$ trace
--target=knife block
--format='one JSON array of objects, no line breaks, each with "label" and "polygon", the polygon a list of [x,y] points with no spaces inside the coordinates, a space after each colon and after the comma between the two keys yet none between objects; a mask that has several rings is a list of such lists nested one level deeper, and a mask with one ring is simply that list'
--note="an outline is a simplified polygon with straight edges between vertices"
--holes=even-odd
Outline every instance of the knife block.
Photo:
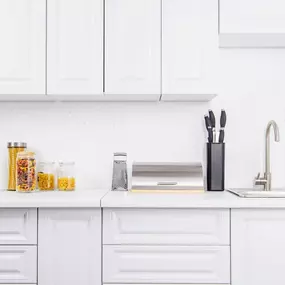
[{"label": "knife block", "polygon": [[207,143],[207,190],[210,191],[224,191],[225,189],[225,144],[223,143]]}]

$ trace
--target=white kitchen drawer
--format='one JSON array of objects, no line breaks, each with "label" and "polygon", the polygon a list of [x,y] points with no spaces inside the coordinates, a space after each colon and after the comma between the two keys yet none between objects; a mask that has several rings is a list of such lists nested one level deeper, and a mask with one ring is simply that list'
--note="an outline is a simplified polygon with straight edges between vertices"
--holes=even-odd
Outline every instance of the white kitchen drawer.
[{"label": "white kitchen drawer", "polygon": [[14,284],[16,283],[20,284],[21,283],[37,283],[37,246],[0,246],[0,283]]},{"label": "white kitchen drawer", "polygon": [[30,244],[37,244],[37,209],[24,209],[18,208],[20,209],[0,209],[0,244],[4,245],[7,244],[14,244],[12,245],[23,244],[27,245]]},{"label": "white kitchen drawer", "polygon": [[[193,285],[223,285],[221,284],[199,284],[195,283],[197,284],[190,284]],[[112,284],[115,285],[131,285],[129,284],[125,284],[122,283],[118,284]],[[138,285],[146,285],[144,284],[135,284]],[[106,285],[108,283],[103,283],[103,285]],[[169,284],[172,285],[178,285],[176,284]],[[222,284],[225,285],[231,285],[229,284]],[[28,284],[26,285],[30,285],[32,284]],[[1,285],[3,285],[2,283]]]},{"label": "white kitchen drawer", "polygon": [[104,209],[103,215],[103,244],[122,244],[137,245],[141,244],[150,245],[148,244],[157,245],[229,245],[229,234],[230,230],[229,215],[229,210],[225,209]]},{"label": "white kitchen drawer", "polygon": [[104,246],[103,251],[103,283],[187,283],[208,284],[219,283],[221,284],[230,283],[230,250],[229,246],[213,247],[215,246],[196,246],[198,247],[190,246]]}]

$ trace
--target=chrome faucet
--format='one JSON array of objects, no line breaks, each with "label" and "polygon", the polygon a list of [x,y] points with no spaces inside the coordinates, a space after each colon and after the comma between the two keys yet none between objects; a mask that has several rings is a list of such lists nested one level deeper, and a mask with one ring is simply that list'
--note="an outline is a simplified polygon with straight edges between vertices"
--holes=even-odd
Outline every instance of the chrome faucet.
[{"label": "chrome faucet", "polygon": [[280,141],[279,130],[278,126],[276,122],[272,120],[268,124],[266,129],[265,146],[265,170],[264,177],[260,177],[260,173],[258,173],[258,175],[255,179],[255,185],[263,185],[265,191],[270,191],[271,189],[271,184],[272,178],[270,164],[270,135],[271,127],[273,127],[275,141],[278,142]]}]

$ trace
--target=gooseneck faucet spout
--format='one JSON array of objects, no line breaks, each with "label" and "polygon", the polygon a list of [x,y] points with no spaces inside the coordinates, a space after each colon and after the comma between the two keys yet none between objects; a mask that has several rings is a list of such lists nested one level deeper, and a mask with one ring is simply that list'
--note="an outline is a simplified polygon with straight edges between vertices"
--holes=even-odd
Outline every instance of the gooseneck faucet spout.
[{"label": "gooseneck faucet spout", "polygon": [[265,144],[265,170],[264,177],[260,177],[259,173],[255,180],[255,185],[262,185],[264,186],[264,190],[269,191],[271,190],[271,183],[272,179],[270,163],[270,136],[271,130],[273,127],[275,141],[278,142],[280,141],[280,137],[279,130],[278,126],[276,122],[272,120],[268,124],[266,129]]}]

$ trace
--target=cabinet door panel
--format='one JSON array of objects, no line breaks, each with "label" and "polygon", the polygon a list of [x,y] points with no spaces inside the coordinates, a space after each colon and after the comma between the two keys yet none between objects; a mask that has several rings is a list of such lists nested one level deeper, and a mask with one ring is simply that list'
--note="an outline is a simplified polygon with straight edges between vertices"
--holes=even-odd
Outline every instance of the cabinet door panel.
[{"label": "cabinet door panel", "polygon": [[163,95],[190,94],[215,94],[216,90],[215,86],[216,82],[217,66],[216,62],[218,54],[218,0],[164,0],[162,10],[162,29],[163,33],[162,38],[162,99],[166,99],[169,97]]},{"label": "cabinet door panel", "polygon": [[161,10],[160,0],[106,0],[106,53],[105,88],[106,94],[158,94],[153,98],[159,98],[160,90],[160,50],[161,46],[160,39],[161,38],[160,29]]},{"label": "cabinet door panel", "polygon": [[37,246],[0,246],[0,283],[14,283],[12,284],[19,283],[37,283]]},{"label": "cabinet door panel", "polygon": [[3,245],[11,244],[15,245],[26,244],[24,245],[31,244],[37,244],[37,209],[22,209],[18,208],[16,209],[0,209],[0,244]]},{"label": "cabinet door panel", "polygon": [[0,49],[0,94],[45,94],[45,16],[46,18],[45,10],[46,4],[45,0],[0,0],[0,36],[1,40]]},{"label": "cabinet door panel", "polygon": [[175,283],[180,284],[184,283],[191,284],[196,283],[215,284],[230,283],[230,251],[228,246],[218,247],[208,247],[200,246],[196,247],[176,246],[104,246],[103,251],[103,283],[134,283],[155,284]]},{"label": "cabinet door panel", "polygon": [[75,285],[81,284],[88,285],[101,285],[101,211],[98,209],[39,209],[39,242],[38,246],[39,254],[39,285],[64,285],[62,284]]},{"label": "cabinet door panel", "polygon": [[103,216],[104,225],[103,232],[103,244],[148,245],[229,245],[229,231],[230,233],[229,211],[222,209],[148,209],[104,209]]},{"label": "cabinet door panel", "polygon": [[74,95],[90,95],[103,94],[103,0],[49,0],[48,3],[48,58],[48,95],[63,95],[67,94]]},{"label": "cabinet door panel", "polygon": [[260,285],[277,284],[285,284],[285,274],[284,276],[285,261],[284,257],[285,253],[285,214],[284,210],[257,209],[251,210],[232,210],[232,215],[231,224],[232,230],[231,235],[232,239],[231,243],[232,249],[232,285],[251,285],[256,284]]},{"label": "cabinet door panel", "polygon": [[220,0],[220,33],[249,34],[257,34],[280,33],[285,33],[285,4],[284,0]]}]

